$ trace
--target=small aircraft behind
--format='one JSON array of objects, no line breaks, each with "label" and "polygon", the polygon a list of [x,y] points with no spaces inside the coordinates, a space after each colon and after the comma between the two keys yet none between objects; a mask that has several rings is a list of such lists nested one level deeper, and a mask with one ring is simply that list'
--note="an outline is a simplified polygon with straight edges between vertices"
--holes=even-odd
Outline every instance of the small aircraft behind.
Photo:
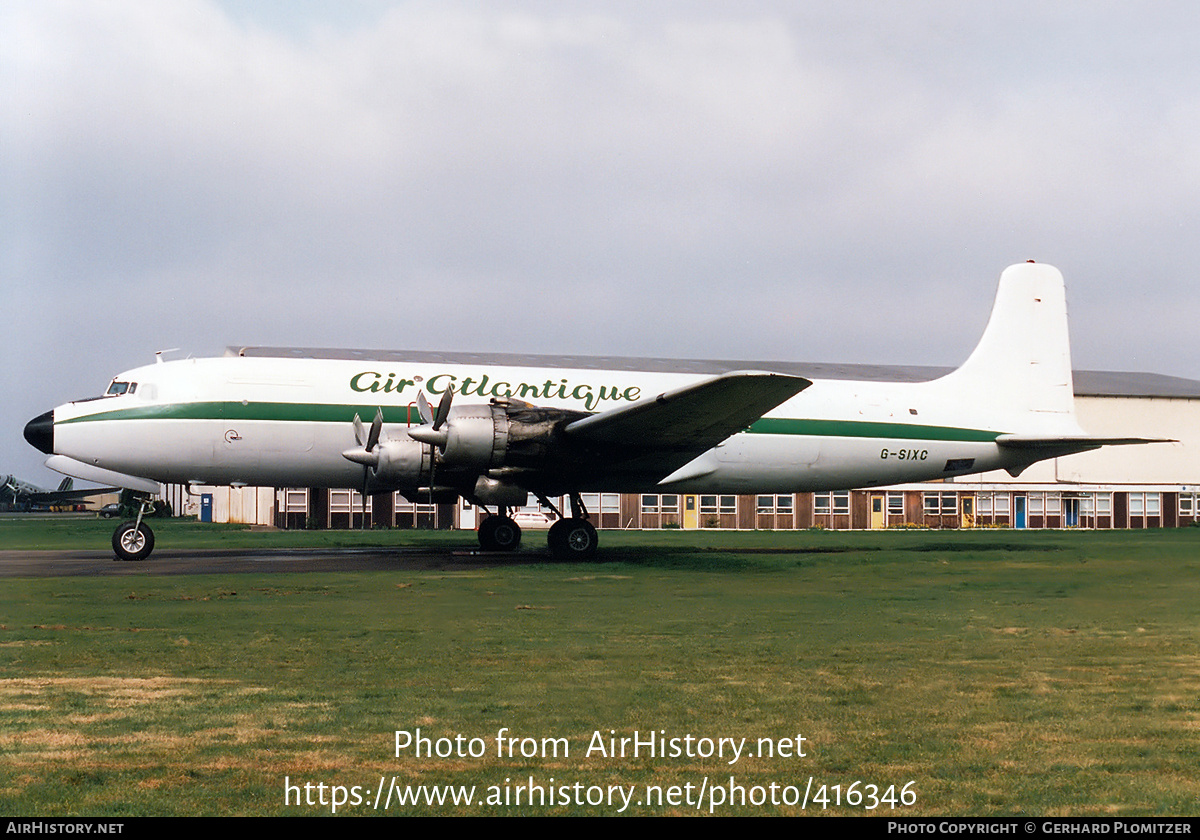
[{"label": "small aircraft behind", "polygon": [[[1030,262],[1005,269],[988,325],[976,349],[959,369],[933,381],[900,383],[811,379],[799,365],[759,363],[749,370],[738,363],[538,356],[334,351],[247,347],[213,358],[159,362],[117,375],[104,396],[62,405],[29,421],[23,434],[32,445],[51,456],[45,465],[61,473],[154,494],[162,483],[244,486],[359,488],[365,495],[396,490],[413,502],[467,500],[487,512],[477,532],[484,550],[515,550],[521,530],[509,514],[532,494],[559,517],[547,534],[555,557],[589,559],[599,544],[582,492],[750,493],[776,494],[883,486],[1003,469],[1016,476],[1033,462],[1113,444],[1152,442],[1141,438],[1091,438],[1076,423],[1064,285],[1057,268]],[[153,548],[153,534],[139,516],[116,529],[113,548],[122,559],[143,560]],[[569,517],[549,502],[552,495],[569,498]]]},{"label": "small aircraft behind", "polygon": [[69,477],[63,479],[56,490],[47,490],[20,480],[10,474],[0,479],[0,505],[7,509],[27,510],[48,508],[53,506],[77,504],[91,496],[114,492],[116,488],[73,489],[73,479]]}]

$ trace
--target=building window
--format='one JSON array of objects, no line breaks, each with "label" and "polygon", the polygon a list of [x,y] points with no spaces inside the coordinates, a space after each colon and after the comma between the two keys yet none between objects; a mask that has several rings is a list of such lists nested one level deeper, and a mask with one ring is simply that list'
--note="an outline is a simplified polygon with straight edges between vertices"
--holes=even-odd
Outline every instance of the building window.
[{"label": "building window", "polygon": [[395,513],[431,513],[436,509],[436,505],[427,502],[413,503],[398,493],[395,496],[394,507]]},{"label": "building window", "polygon": [[645,514],[663,513],[664,514],[674,514],[678,513],[679,509],[678,495],[664,495],[660,496],[647,494],[641,495],[641,512]]},{"label": "building window", "polygon": [[[580,495],[584,506],[590,514],[615,513],[620,513],[620,494],[614,493],[585,493]],[[564,510],[564,502],[560,500],[559,505],[560,510]]]},{"label": "building window", "polygon": [[957,511],[957,494],[953,492],[926,492],[924,496],[924,506],[926,515],[955,515]]},{"label": "building window", "polygon": [[737,495],[702,495],[700,499],[700,515],[737,514]]},{"label": "building window", "polygon": [[793,496],[789,495],[759,495],[757,498],[757,513],[762,514],[790,514],[793,512],[794,504]]},{"label": "building window", "polygon": [[1128,493],[1129,509],[1130,517],[1159,516],[1161,512],[1161,493],[1144,493]]},{"label": "building window", "polygon": [[305,489],[298,489],[290,488],[282,491],[283,495],[283,502],[282,506],[285,513],[294,513],[292,512],[304,513],[308,513],[308,491]]},{"label": "building window", "polygon": [[850,491],[838,491],[834,492],[818,493],[814,494],[814,514],[848,514],[850,506]]},{"label": "building window", "polygon": [[1200,494],[1194,493],[1184,493],[1180,492],[1178,500],[1178,512],[1180,516],[1185,516],[1189,517],[1194,516],[1200,501]]},{"label": "building window", "polygon": [[904,497],[904,492],[889,491],[887,494],[887,512],[889,517],[903,517],[905,512]]},{"label": "building window", "polygon": [[[363,496],[359,491],[344,489],[331,489],[329,495],[329,509],[331,513],[360,513],[363,509]],[[366,511],[372,511],[372,498],[368,496],[366,500]]]}]

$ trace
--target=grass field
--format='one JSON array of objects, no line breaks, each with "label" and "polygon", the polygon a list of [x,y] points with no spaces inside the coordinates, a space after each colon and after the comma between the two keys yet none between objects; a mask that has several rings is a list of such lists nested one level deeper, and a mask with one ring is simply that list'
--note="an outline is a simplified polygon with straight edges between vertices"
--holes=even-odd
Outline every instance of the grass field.
[{"label": "grass field", "polygon": [[[491,814],[616,813],[631,789],[630,814],[697,813],[750,814],[799,814],[800,804],[770,804],[807,795],[808,812],[931,815],[1200,815],[1200,529],[1142,532],[604,533],[603,561],[592,565],[498,564],[368,573],[6,579],[0,599],[0,812],[6,815],[319,814],[333,809],[296,801],[354,793],[338,814],[369,814],[379,785],[475,785],[475,805],[391,805],[386,813]],[[470,545],[471,534],[258,534],[169,522],[159,533],[160,546],[300,545],[289,540],[439,540]],[[660,733],[666,739],[746,739],[742,758],[586,754],[611,732],[617,738]],[[112,524],[70,523],[74,531],[2,521],[0,546],[104,549]],[[484,749],[481,757],[396,755],[394,731],[419,729],[435,750]],[[764,757],[765,741],[793,749],[800,734],[804,756]],[[513,757],[497,757],[497,732],[517,738]],[[527,804],[530,778],[555,804]],[[574,804],[599,791],[604,804]]]}]

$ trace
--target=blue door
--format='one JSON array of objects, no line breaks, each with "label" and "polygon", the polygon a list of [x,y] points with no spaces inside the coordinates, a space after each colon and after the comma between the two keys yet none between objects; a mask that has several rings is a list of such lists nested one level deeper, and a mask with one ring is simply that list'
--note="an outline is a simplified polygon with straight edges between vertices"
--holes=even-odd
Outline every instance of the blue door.
[{"label": "blue door", "polygon": [[1026,505],[1027,501],[1027,497],[1023,496],[1014,496],[1015,520],[1015,528],[1023,529],[1027,527]]},{"label": "blue door", "polygon": [[1077,498],[1065,498],[1062,500],[1064,515],[1064,523],[1065,527],[1078,527],[1080,515],[1080,500]]},{"label": "blue door", "polygon": [[213,494],[202,494],[200,502],[200,521],[206,523],[212,523],[212,518]]}]

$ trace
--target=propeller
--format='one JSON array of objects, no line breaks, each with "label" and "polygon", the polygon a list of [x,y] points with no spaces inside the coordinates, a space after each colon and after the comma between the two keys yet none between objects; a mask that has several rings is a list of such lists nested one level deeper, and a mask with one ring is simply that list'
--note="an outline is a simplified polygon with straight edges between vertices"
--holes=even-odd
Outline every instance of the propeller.
[{"label": "propeller", "polygon": [[417,409],[423,425],[408,430],[409,437],[432,446],[437,446],[440,451],[444,453],[448,440],[448,432],[444,429],[450,410],[453,398],[453,392],[452,388],[446,388],[434,412],[430,406],[422,391],[418,394]]},{"label": "propeller", "polygon": [[448,387],[443,393],[434,412],[422,391],[418,393],[417,404],[418,413],[423,425],[408,430],[409,437],[430,446],[430,505],[433,506],[433,495],[436,484],[436,467],[438,459],[438,451],[444,455],[448,440],[448,430],[443,428],[446,424],[453,399],[453,389]]},{"label": "propeller", "polygon": [[369,429],[365,429],[360,417],[356,412],[352,422],[356,441],[360,448],[346,450],[342,453],[345,458],[363,466],[362,503],[363,529],[367,526],[366,505],[371,469],[378,466],[380,458],[377,448],[382,435],[383,414],[379,407]]}]

